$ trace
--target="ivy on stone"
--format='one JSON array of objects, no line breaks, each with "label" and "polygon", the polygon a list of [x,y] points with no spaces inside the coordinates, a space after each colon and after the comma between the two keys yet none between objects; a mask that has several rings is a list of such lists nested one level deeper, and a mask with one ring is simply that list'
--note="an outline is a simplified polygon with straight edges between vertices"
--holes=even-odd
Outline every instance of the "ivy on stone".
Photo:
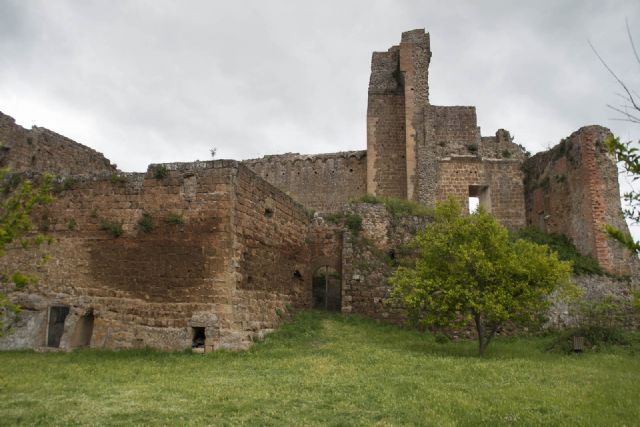
[{"label": "ivy on stone", "polygon": [[[48,204],[52,201],[51,191],[52,183],[52,177],[46,174],[40,177],[38,185],[16,173],[12,173],[7,169],[0,169],[0,181],[2,185],[4,197],[0,201],[0,256],[5,255],[5,246],[18,241],[23,249],[42,244],[45,240],[43,235],[33,233],[35,227],[31,221],[30,215],[36,207]],[[33,283],[37,280],[18,271],[9,274],[5,272],[0,283],[3,288],[11,282],[17,289]],[[0,288],[0,319],[2,319],[8,312],[19,313],[19,307],[11,303],[7,297],[4,289]],[[2,333],[2,324],[0,320],[0,336]]]}]

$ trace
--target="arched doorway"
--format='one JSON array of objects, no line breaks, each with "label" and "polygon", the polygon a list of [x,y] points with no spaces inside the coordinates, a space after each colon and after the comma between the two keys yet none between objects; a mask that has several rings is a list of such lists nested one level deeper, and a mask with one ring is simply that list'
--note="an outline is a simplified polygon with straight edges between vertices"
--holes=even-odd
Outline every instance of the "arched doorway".
[{"label": "arched doorway", "polygon": [[341,311],[341,279],[339,273],[333,268],[327,265],[325,265],[316,269],[313,275],[312,285],[313,307],[316,309],[322,309],[332,311]]}]

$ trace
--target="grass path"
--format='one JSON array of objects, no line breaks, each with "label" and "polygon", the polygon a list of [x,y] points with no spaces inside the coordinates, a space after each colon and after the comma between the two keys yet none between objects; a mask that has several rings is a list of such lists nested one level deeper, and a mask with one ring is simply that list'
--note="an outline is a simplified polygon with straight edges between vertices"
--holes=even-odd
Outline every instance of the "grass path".
[{"label": "grass path", "polygon": [[335,316],[319,313],[301,313],[294,322],[283,327],[247,352],[200,355],[146,351],[79,351],[71,353],[52,353],[10,352],[0,353],[0,425],[106,425],[162,424],[167,425],[489,425],[640,425],[640,349],[620,349],[576,356],[547,353],[542,350],[548,341],[541,338],[498,340],[489,349],[487,358],[477,358],[475,342],[436,344],[431,336],[382,325],[356,317]]}]

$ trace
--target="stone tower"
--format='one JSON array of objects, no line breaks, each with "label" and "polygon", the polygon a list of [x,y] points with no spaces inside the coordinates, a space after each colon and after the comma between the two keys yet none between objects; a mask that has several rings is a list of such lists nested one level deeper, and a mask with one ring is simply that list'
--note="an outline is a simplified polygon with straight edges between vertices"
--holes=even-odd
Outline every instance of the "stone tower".
[{"label": "stone tower", "polygon": [[416,148],[424,138],[424,109],[428,102],[428,68],[431,56],[429,35],[422,29],[403,32],[400,45],[391,47],[387,52],[373,52],[369,90],[367,121],[367,192],[378,195],[412,199],[416,199]]}]

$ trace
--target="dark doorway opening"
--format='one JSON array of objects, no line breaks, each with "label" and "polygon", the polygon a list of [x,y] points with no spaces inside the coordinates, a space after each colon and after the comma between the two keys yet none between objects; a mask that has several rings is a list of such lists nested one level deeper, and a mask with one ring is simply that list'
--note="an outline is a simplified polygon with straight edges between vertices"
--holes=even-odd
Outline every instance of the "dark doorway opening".
[{"label": "dark doorway opening", "polygon": [[313,275],[312,287],[313,307],[317,309],[322,309],[332,311],[341,311],[341,282],[340,277],[336,270],[328,266],[322,266],[315,271]]},{"label": "dark doorway opening", "polygon": [[205,334],[205,328],[203,327],[192,327],[192,348],[204,348],[205,346],[206,335]]},{"label": "dark doorway opening", "polygon": [[47,346],[52,347],[59,347],[61,338],[64,332],[64,326],[66,318],[69,313],[69,306],[51,306],[49,312],[49,318],[47,340]]},{"label": "dark doorway opening", "polygon": [[94,322],[94,318],[93,309],[81,316],[78,321],[71,342],[71,347],[88,347],[90,346],[93,330]]}]

